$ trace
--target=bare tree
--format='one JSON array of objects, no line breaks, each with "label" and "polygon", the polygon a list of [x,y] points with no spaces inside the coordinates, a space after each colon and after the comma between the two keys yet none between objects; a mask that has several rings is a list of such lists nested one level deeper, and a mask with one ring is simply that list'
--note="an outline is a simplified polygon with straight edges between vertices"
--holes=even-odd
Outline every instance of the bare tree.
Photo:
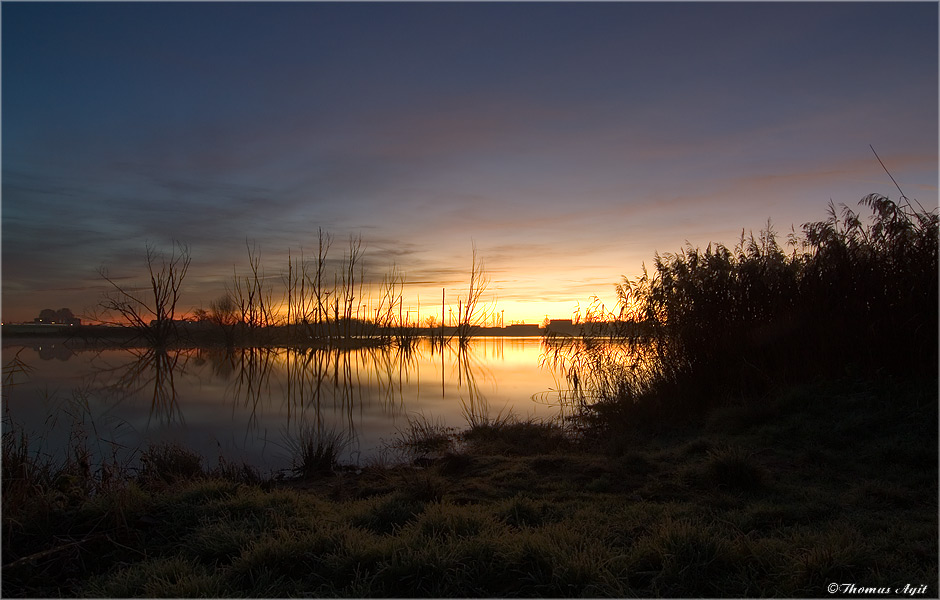
[{"label": "bare tree", "polygon": [[475,244],[473,248],[470,280],[466,298],[458,299],[458,316],[457,337],[460,342],[466,342],[471,336],[472,329],[484,323],[488,317],[491,307],[481,303],[482,297],[486,290],[489,283],[489,279],[484,270],[484,263],[478,256]]},{"label": "bare tree", "polygon": [[322,229],[318,229],[319,238],[318,241],[318,252],[315,275],[313,279],[308,281],[312,286],[316,304],[315,309],[315,315],[313,320],[319,328],[323,321],[327,319],[329,315],[328,306],[328,292],[325,290],[323,277],[326,266],[328,252],[332,242],[332,238],[328,233],[324,233]]},{"label": "bare tree", "polygon": [[329,250],[332,240],[330,235],[319,228],[318,250],[315,262],[307,260],[302,249],[300,259],[292,259],[288,255],[288,271],[286,279],[287,299],[287,325],[300,325],[301,332],[308,338],[317,338],[326,335],[330,314],[329,297],[332,293],[325,288],[324,278]]},{"label": "bare tree", "polygon": [[[357,299],[356,278],[355,270],[357,265],[361,262],[363,253],[361,236],[354,237],[350,234],[349,241],[349,250],[344,267],[342,292],[344,309],[343,321],[344,325],[344,338],[348,339],[350,335],[350,329],[353,317],[353,308]],[[362,297],[362,268],[360,264],[360,273],[358,297]],[[358,308],[355,315],[358,319]]]},{"label": "bare tree", "polygon": [[260,250],[246,239],[246,245],[248,253],[249,274],[240,277],[236,269],[233,278],[233,287],[228,292],[237,308],[238,321],[244,326],[252,330],[276,324],[273,308],[272,289],[265,285],[265,276],[261,263]]},{"label": "bare tree", "polygon": [[148,243],[146,249],[146,261],[150,282],[149,286],[127,287],[117,283],[105,267],[98,268],[98,274],[111,286],[99,304],[106,316],[111,315],[121,320],[115,322],[133,327],[154,347],[164,347],[175,332],[174,318],[182,284],[191,261],[190,247],[176,241],[169,256]]},{"label": "bare tree", "polygon": [[[348,340],[352,332],[353,307],[356,307],[355,316],[359,318],[359,308],[356,300],[362,297],[363,271],[361,263],[363,254],[361,235],[356,237],[349,235],[349,251],[344,257],[341,273],[334,273],[333,297],[330,309],[336,329],[336,335]],[[356,265],[359,265],[359,287],[357,292],[356,271]],[[333,335],[332,330],[329,335]]]},{"label": "bare tree", "polygon": [[[405,276],[393,265],[391,273],[385,276],[382,283],[381,292],[377,298],[378,306],[374,309],[373,320],[373,328],[384,341],[391,340],[394,328],[398,329],[400,334],[405,327],[405,323],[402,316],[403,306],[403,292],[405,284]],[[396,321],[396,312],[398,313]]]}]

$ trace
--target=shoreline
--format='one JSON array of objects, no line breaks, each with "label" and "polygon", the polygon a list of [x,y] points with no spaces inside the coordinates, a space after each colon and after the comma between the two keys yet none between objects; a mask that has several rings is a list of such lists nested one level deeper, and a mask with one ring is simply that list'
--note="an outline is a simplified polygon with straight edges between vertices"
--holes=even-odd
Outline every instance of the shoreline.
[{"label": "shoreline", "polygon": [[312,452],[306,478],[260,479],[237,465],[199,466],[184,452],[150,450],[146,468],[91,495],[88,482],[75,475],[50,481],[49,491],[20,506],[13,482],[4,479],[4,596],[45,596],[52,592],[91,596],[280,597],[302,594],[326,597],[505,597],[518,595],[619,597],[758,596],[821,597],[831,582],[853,581],[858,585],[927,586],[923,595],[937,594],[937,530],[936,381],[909,384],[847,380],[781,389],[761,402],[718,409],[701,422],[636,426],[616,433],[585,429],[563,432],[556,426],[529,422],[491,421],[460,432],[460,445],[427,429],[418,431],[399,448],[413,459],[407,466],[361,465],[357,472],[321,461],[328,452]]}]

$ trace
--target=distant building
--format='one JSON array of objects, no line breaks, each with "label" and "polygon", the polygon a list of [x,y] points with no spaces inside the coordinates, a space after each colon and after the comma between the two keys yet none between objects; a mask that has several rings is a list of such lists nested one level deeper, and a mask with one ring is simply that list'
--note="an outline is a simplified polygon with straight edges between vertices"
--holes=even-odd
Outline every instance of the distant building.
[{"label": "distant building", "polygon": [[530,324],[510,324],[504,328],[506,335],[521,336],[538,336],[543,333],[538,325]]},{"label": "distant building", "polygon": [[581,326],[573,323],[572,319],[551,319],[546,328],[546,333],[575,336],[581,334]]}]

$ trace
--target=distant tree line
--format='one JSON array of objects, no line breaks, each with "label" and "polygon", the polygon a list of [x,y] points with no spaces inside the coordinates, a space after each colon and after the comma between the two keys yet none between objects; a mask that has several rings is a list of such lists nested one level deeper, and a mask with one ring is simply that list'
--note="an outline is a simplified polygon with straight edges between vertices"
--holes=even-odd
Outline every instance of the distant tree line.
[{"label": "distant tree line", "polygon": [[34,319],[34,323],[49,324],[81,325],[81,320],[75,316],[69,308],[61,308],[58,310],[47,308],[41,310],[38,317]]},{"label": "distant tree line", "polygon": [[[320,229],[314,256],[288,254],[286,268],[274,279],[266,275],[258,248],[247,241],[248,269],[240,271],[236,268],[224,294],[188,315],[179,310],[182,286],[191,260],[190,247],[177,241],[169,254],[147,244],[145,266],[150,285],[126,285],[101,266],[98,272],[109,286],[92,318],[104,323],[129,327],[151,346],[160,347],[183,340],[189,343],[223,343],[227,346],[281,343],[301,344],[318,343],[388,344],[411,345],[419,334],[419,315],[404,303],[405,276],[396,267],[384,277],[377,292],[368,280],[363,265],[364,252],[361,238],[351,236],[342,260],[329,257],[332,237]],[[457,318],[446,334],[464,343],[494,315],[494,306],[482,300],[489,282],[474,246],[467,291],[457,297]],[[440,337],[444,338],[443,291]],[[180,325],[194,321],[200,326]]]}]

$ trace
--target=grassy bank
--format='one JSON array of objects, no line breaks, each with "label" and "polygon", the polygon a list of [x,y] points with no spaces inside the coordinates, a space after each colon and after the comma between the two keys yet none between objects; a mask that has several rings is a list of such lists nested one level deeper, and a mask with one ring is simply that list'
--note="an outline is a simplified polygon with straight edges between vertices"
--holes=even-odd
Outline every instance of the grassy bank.
[{"label": "grassy bank", "polygon": [[180,449],[150,448],[140,469],[120,474],[82,464],[80,453],[58,467],[31,463],[21,440],[7,432],[3,459],[3,596],[280,597],[302,595],[343,597],[668,596],[826,596],[829,583],[900,588],[927,585],[925,596],[937,596],[937,424],[936,380],[902,385],[843,382],[785,389],[751,402],[717,409],[705,421],[658,430],[651,422],[623,428],[618,436],[509,419],[483,421],[459,435],[430,423],[415,423],[395,445],[411,462],[406,466],[371,465],[352,471],[323,460],[303,478],[276,481],[232,465],[202,466],[197,458]]}]

